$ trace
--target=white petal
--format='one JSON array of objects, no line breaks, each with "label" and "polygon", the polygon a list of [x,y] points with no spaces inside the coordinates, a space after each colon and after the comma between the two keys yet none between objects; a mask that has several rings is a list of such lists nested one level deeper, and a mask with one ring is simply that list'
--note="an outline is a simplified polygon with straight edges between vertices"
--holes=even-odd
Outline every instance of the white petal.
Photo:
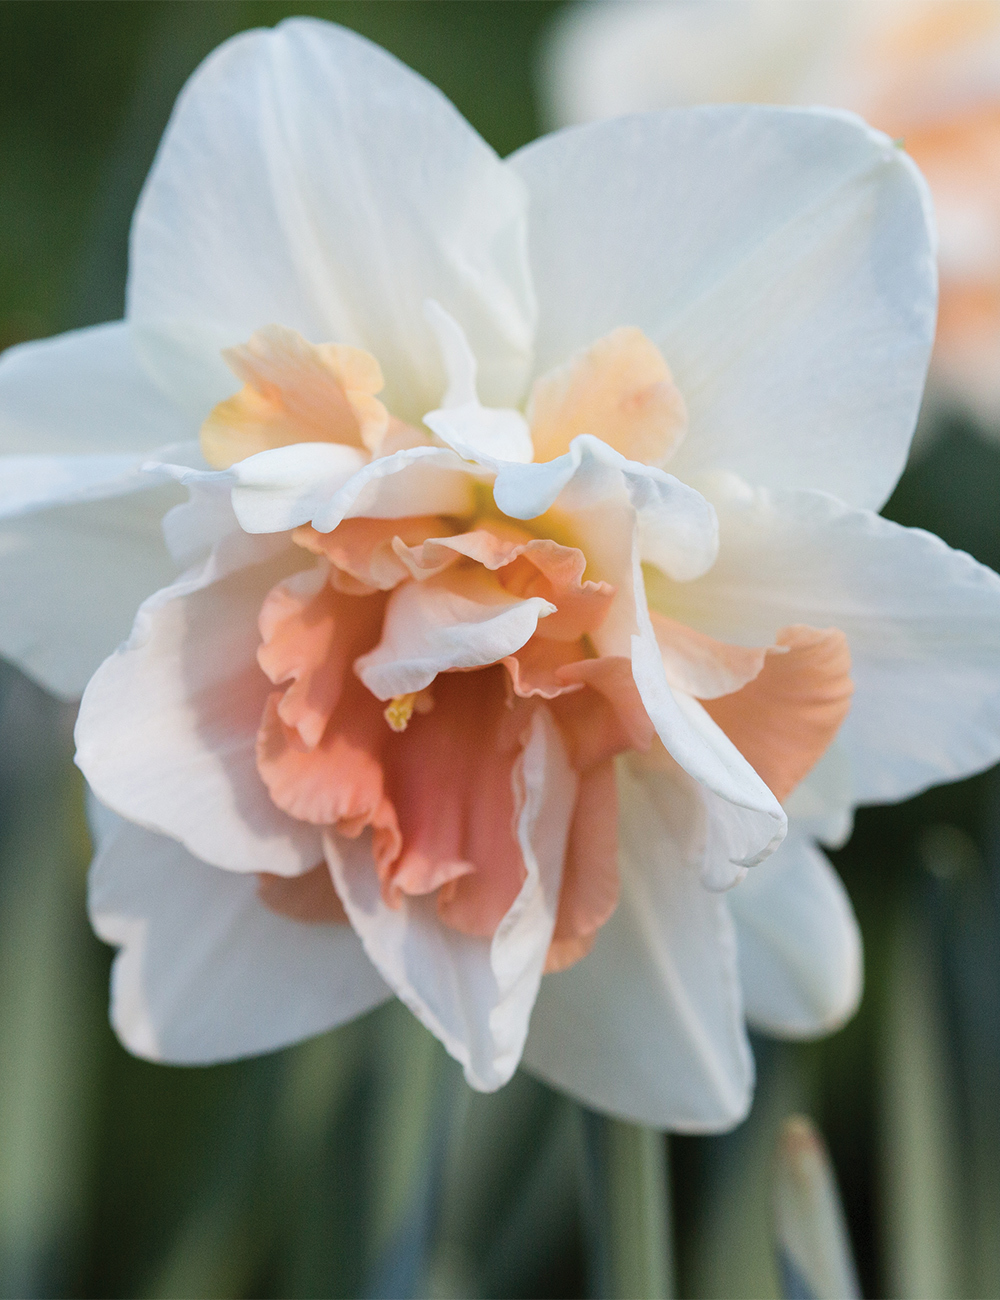
[{"label": "white petal", "polygon": [[366,462],[362,452],[337,444],[299,444],[258,453],[235,465],[230,472],[236,484],[233,490],[233,505],[242,528],[251,533],[283,531],[311,521],[319,531],[331,532],[344,518],[354,516],[389,518],[418,514],[468,514],[473,506],[476,471],[449,449],[419,446]]},{"label": "white petal", "polygon": [[684,777],[640,770],[619,762],[619,862],[622,894],[616,911],[599,932],[592,952],[567,971],[545,977],[535,1009],[524,1059],[528,1069],[592,1107],[643,1124],[689,1133],[730,1128],[747,1114],[753,1079],[753,1064],[744,1030],[734,934],[725,899],[705,889],[699,879],[704,830],[697,787]]},{"label": "white petal", "polygon": [[77,698],[100,663],[127,636],[140,603],[152,592],[172,581],[177,573],[163,540],[161,524],[164,513],[178,501],[178,489],[170,487],[36,512],[0,523],[0,654],[14,662],[45,688],[66,699]]},{"label": "white petal", "polygon": [[536,366],[542,372],[620,325],[638,326],[661,348],[688,407],[689,431],[669,467],[682,479],[719,466],[758,484],[825,488],[854,503],[878,508],[903,468],[916,417],[934,329],[936,280],[925,187],[912,163],[891,141],[846,113],[742,105],[676,110],[568,130],[543,139],[514,155],[509,164],[529,183],[532,195],[531,257],[540,303]]},{"label": "white petal", "polygon": [[488,408],[481,406],[477,390],[477,362],[462,328],[438,303],[430,299],[425,305],[425,315],[439,343],[448,384],[440,409],[429,412],[423,422],[462,457],[487,464],[493,469],[502,461],[531,462],[534,450],[530,431],[524,417],[516,410]]},{"label": "white petal", "polygon": [[806,1038],[829,1033],[847,1021],[856,1011],[862,992],[862,956],[860,932],[843,883],[824,855],[803,835],[793,830],[779,849],[725,896],[736,926],[740,972],[747,1017],[753,1027],[782,1037]]},{"label": "white petal", "polygon": [[564,853],[577,789],[577,777],[570,767],[559,735],[545,708],[534,714],[530,737],[514,774],[525,798],[516,829],[528,877],[492,940],[470,938],[441,924],[432,898],[405,897],[398,911],[382,902],[372,858],[364,842],[328,837],[327,850],[338,892],[371,960],[399,996],[463,1066],[468,1083],[477,1090],[492,1091],[507,1082],[519,1063],[554,926]]},{"label": "white petal", "polygon": [[100,800],[129,820],[178,839],[198,859],[234,871],[297,875],[323,859],[318,829],[287,817],[274,806],[256,770],[255,737],[271,685],[256,663],[258,613],[268,590],[311,557],[280,540],[249,538],[235,530],[230,546],[220,545],[204,566],[148,600],[139,611],[130,641],[101,665],[84,694],[77,725],[77,761]]},{"label": "white petal", "polygon": [[476,668],[495,663],[523,647],[534,633],[540,618],[556,612],[556,606],[540,597],[523,598],[509,595],[493,577],[479,568],[462,568],[422,582],[405,582],[393,591],[388,602],[381,642],[371,651],[355,660],[355,670],[366,687],[381,700],[420,691],[429,685],[440,671]]},{"label": "white petal", "polygon": [[498,508],[515,519],[532,519],[545,512],[558,500],[560,509],[571,512],[589,509],[619,493],[623,483],[637,519],[642,557],[682,580],[702,574],[714,561],[717,549],[717,528],[713,509],[701,494],[665,472],[627,459],[597,437],[582,435],[572,440],[569,451],[547,463],[504,466],[498,472],[493,493]]},{"label": "white petal", "polygon": [[147,377],[135,352],[126,323],[120,322],[70,332],[59,336],[10,348],[0,357],[0,450],[4,453],[56,456],[88,455],[137,457],[149,454],[154,448],[197,436],[198,427]]},{"label": "white petal", "polygon": [[327,503],[367,462],[366,454],[356,448],[334,443],[301,443],[257,453],[231,467],[235,484],[232,495],[233,506],[242,527],[251,534],[287,531],[311,520]]},{"label": "white petal", "polygon": [[89,907],[93,926],[104,941],[121,946],[112,970],[111,1022],[124,1045],[138,1057],[180,1064],[205,1064],[273,1050],[342,1024],[392,996],[369,961],[356,935],[345,925],[307,925],[272,913],[256,898],[256,880],[213,868],[191,856],[177,842],[121,820],[101,846],[91,870]]},{"label": "white petal", "polygon": [[637,689],[658,736],[670,756],[703,787],[710,811],[710,839],[703,866],[703,882],[712,889],[727,889],[741,878],[744,869],[756,865],[774,851],[786,833],[787,821],[780,804],[756,772],[696,700],[670,687],[645,601],[642,572],[637,563],[633,572],[638,633],[632,637],[632,670]]},{"label": "white petal", "polygon": [[274,320],[317,342],[332,340],[363,347],[378,357],[387,380],[386,401],[395,414],[413,423],[439,402],[443,376],[435,342],[422,314],[424,301],[433,296],[462,324],[480,361],[483,396],[493,405],[511,405],[522,395],[529,362],[533,305],[525,252],[525,196],[522,185],[437,90],[376,46],[343,29],[307,18],[236,36],[213,53],[194,74],[178,101],[133,221],[128,316],[139,321],[198,320],[224,326],[233,344]]},{"label": "white petal", "polygon": [[998,761],[1000,750],[1000,579],[991,571],[922,530],[907,529],[865,511],[855,511],[821,492],[750,492],[733,484],[714,494],[721,527],[720,557],[713,569],[697,582],[667,585],[672,616],[721,639],[756,645],[790,623],[838,627],[848,636],[856,694],[839,737],[850,768],[854,803],[902,799],[932,784],[969,775]]}]

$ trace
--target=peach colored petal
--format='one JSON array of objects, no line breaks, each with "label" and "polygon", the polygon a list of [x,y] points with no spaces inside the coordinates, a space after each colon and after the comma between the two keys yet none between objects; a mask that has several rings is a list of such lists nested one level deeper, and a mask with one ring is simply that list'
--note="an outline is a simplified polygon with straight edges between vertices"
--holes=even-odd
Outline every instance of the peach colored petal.
[{"label": "peach colored petal", "polygon": [[567,362],[535,382],[528,413],[536,461],[548,461],[566,452],[574,436],[591,433],[630,459],[654,465],[663,464],[684,435],[688,421],[684,401],[658,348],[636,327],[620,327]]},{"label": "peach colored petal", "polygon": [[352,675],[348,675],[337,707],[318,746],[308,749],[294,730],[283,724],[278,712],[280,693],[273,693],[264,709],[257,741],[257,768],[274,803],[292,817],[321,826],[336,826],[344,835],[357,836],[367,825],[374,828],[376,858],[395,861],[402,846],[395,810],[385,793],[381,756],[388,731],[378,703]]},{"label": "peach colored petal", "polygon": [[587,689],[552,700],[550,707],[564,734],[572,763],[580,773],[626,750],[647,751],[656,734],[635,685],[629,660],[620,656],[605,656],[573,663],[555,670],[556,679],[566,685],[583,685]]},{"label": "peach colored petal", "polygon": [[296,730],[307,749],[318,745],[328,721],[339,700],[345,676],[355,656],[377,640],[384,615],[385,597],[379,594],[360,598],[343,595],[329,586],[325,565],[296,575],[275,587],[264,600],[258,622],[263,642],[256,655],[261,668],[275,685],[290,683],[276,710],[285,725]]},{"label": "peach colored petal", "polygon": [[214,407],[201,429],[201,450],[210,465],[221,469],[260,451],[302,442],[335,442],[376,451],[389,427],[389,415],[374,395],[384,386],[381,371],[375,358],[359,349],[333,344],[313,345],[296,332],[275,324],[255,332],[247,343],[223,353],[231,369],[245,384],[239,393]]},{"label": "peach colored petal", "polygon": [[404,847],[398,862],[386,872],[383,892],[387,902],[398,901],[398,891],[428,893],[441,878],[451,877],[438,894],[438,911],[443,922],[465,933],[490,937],[518,894],[526,874],[514,831],[516,808],[511,776],[531,706],[508,707],[503,670],[498,667],[471,673],[449,673],[438,677],[433,686],[434,708],[427,714],[413,717],[405,732],[393,736],[384,753],[386,790],[397,812]]},{"label": "peach colored petal", "polygon": [[788,647],[788,653],[768,656],[758,677],[733,694],[704,702],[705,709],[750,763],[780,801],[785,799],[827,750],[849,710],[853,686],[850,676],[850,653],[845,635],[838,629],[819,630],[797,624],[779,631],[776,644]]},{"label": "peach colored petal", "polygon": [[554,604],[557,610],[540,623],[537,635],[572,642],[600,627],[615,595],[615,588],[608,583],[583,580],[587,557],[578,548],[565,546],[548,539],[534,538],[516,526],[494,523],[452,537],[430,538],[418,546],[397,545],[396,553],[417,580],[432,578],[463,556],[496,573],[501,586],[508,592],[523,599],[537,596]]},{"label": "peach colored petal", "polygon": [[558,679],[557,670],[588,657],[588,651],[582,639],[575,642],[570,642],[547,639],[536,633],[525,646],[502,661],[509,673],[514,694],[522,699],[536,696],[549,700],[568,693],[579,692],[582,688],[581,683],[568,683]]},{"label": "peach colored petal", "polygon": [[292,540],[304,549],[327,558],[333,567],[331,581],[336,588],[348,594],[358,595],[377,590],[389,590],[410,576],[410,571],[396,553],[396,545],[415,547],[429,538],[448,535],[449,524],[439,516],[416,516],[396,519],[384,519],[360,517],[346,519],[330,533],[320,533],[309,524],[298,527],[292,534]]},{"label": "peach colored petal", "polygon": [[301,876],[287,877],[266,873],[258,873],[257,897],[271,911],[297,921],[312,924],[348,924],[348,918],[335,889],[326,863],[322,862]]},{"label": "peach colored petal", "polygon": [[763,667],[768,650],[764,648],[746,648],[721,642],[652,610],[650,615],[669,684],[702,700],[730,694],[738,690],[758,676]]},{"label": "peach colored petal", "polygon": [[618,863],[618,798],[613,759],[607,759],[583,774],[571,829],[554,932],[546,963],[546,972],[565,969],[588,951],[598,930],[610,916],[617,905],[619,890]]}]

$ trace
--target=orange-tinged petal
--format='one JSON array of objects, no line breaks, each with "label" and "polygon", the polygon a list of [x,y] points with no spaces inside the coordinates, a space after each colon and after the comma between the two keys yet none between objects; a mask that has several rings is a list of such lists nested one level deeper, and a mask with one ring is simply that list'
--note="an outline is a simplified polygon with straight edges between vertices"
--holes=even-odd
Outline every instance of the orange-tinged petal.
[{"label": "orange-tinged petal", "polygon": [[335,442],[375,451],[389,426],[389,414],[374,395],[384,386],[381,371],[376,359],[360,349],[334,344],[313,345],[296,332],[275,324],[254,333],[247,343],[223,353],[231,369],[245,384],[239,393],[216,406],[201,427],[201,447],[207,462],[220,469],[261,451],[302,442]]},{"label": "orange-tinged petal", "polygon": [[584,433],[596,436],[632,460],[654,465],[663,464],[684,435],[687,424],[686,405],[658,348],[638,328],[622,326],[535,382],[528,412],[536,461],[548,461],[566,452],[573,438]]},{"label": "orange-tinged petal", "polygon": [[817,630],[800,624],[783,629],[776,637],[777,645],[787,647],[787,654],[769,654],[759,675],[735,693],[702,702],[705,709],[750,763],[780,801],[785,799],[828,749],[849,710],[853,686],[850,676],[850,653],[845,635],[838,629]]},{"label": "orange-tinged petal", "polygon": [[597,931],[608,919],[617,905],[619,890],[618,863],[618,804],[614,762],[609,758],[582,776],[567,849],[555,928],[546,963],[546,973],[565,969],[589,951]]},{"label": "orange-tinged petal", "polygon": [[271,911],[297,921],[312,924],[348,924],[348,918],[334,887],[327,863],[323,862],[301,876],[287,877],[266,873],[258,873],[257,895],[261,902]]}]

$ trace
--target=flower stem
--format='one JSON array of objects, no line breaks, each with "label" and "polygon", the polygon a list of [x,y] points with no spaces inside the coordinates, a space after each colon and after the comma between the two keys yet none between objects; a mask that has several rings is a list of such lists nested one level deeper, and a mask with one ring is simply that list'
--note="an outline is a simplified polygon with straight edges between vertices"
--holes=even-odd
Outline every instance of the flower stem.
[{"label": "flower stem", "polygon": [[589,1207],[593,1224],[594,1257],[592,1261],[594,1293],[609,1300],[666,1300],[674,1294],[671,1219],[665,1134],[642,1126],[585,1112],[584,1125]]}]

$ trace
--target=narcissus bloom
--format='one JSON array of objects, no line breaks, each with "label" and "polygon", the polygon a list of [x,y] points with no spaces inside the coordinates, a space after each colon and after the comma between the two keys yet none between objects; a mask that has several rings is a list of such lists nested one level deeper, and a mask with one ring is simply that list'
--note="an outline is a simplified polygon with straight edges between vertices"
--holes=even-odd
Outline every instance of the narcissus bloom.
[{"label": "narcissus bloom", "polygon": [[978,417],[984,430],[1000,437],[1000,106],[1000,4],[993,0],[764,0],[652,0],[642,3],[589,4],[566,10],[554,29],[544,67],[544,86],[558,125],[685,104],[741,101],[832,105],[852,109],[903,143],[929,181],[939,227],[940,313],[931,376],[936,399],[962,403]]},{"label": "narcissus bloom", "polygon": [[851,1014],[860,991],[860,942],[847,897],[815,841],[839,842],[857,802],[894,799],[992,763],[1000,753],[1000,580],[965,556],[876,516],[904,464],[934,328],[934,271],[924,190],[912,163],[885,137],[845,114],[745,107],[671,112],[554,134],[501,162],[433,88],[366,41],[323,23],[296,21],[231,40],[201,66],[180,98],[134,219],[126,321],[11,350],[0,365],[0,426],[5,444],[2,649],[52,690],[82,695],[77,758],[102,809],[90,904],[97,932],[117,945],[111,1016],[125,1045],[150,1058],[197,1063],[268,1050],[331,1027],[396,994],[436,1033],[478,1089],[501,1086],[519,1062],[590,1105],[654,1125],[692,1130],[725,1127],[744,1115],[753,1083],[745,1020],[789,1036],[824,1032]]}]

